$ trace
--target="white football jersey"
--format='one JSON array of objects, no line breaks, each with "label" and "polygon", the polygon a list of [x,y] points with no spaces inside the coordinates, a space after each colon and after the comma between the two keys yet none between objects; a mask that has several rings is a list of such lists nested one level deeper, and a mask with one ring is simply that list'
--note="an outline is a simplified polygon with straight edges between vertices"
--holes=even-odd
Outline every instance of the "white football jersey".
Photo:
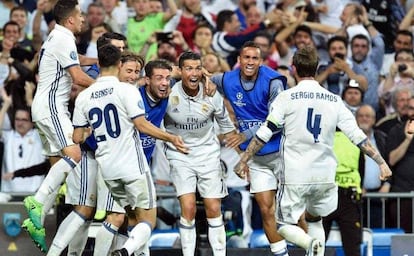
[{"label": "white football jersey", "polygon": [[132,85],[121,82],[115,76],[107,76],[103,77],[99,77],[96,82],[79,94],[76,101],[73,121],[74,127],[81,127],[92,126],[98,146],[95,155],[97,161],[102,170],[102,175],[105,180],[111,180],[129,177],[137,177],[145,172],[149,172],[149,168],[142,148],[138,130],[135,127],[132,121],[134,118],[145,115],[144,105],[139,91]]},{"label": "white football jersey", "polygon": [[43,44],[39,54],[39,80],[33,102],[32,107],[32,111],[33,121],[37,121],[47,117],[59,114],[68,114],[68,105],[72,84],[72,79],[70,75],[66,70],[68,68],[75,65],[79,65],[79,61],[75,42],[75,38],[72,32],[66,28],[57,24],[56,23],[54,30],[49,35],[47,39]]},{"label": "white football jersey", "polygon": [[271,111],[267,120],[279,126],[283,126],[283,132],[281,146],[281,152],[283,161],[282,178],[282,183],[291,184],[330,183],[334,182],[337,162],[333,150],[334,135],[337,127],[343,131],[355,145],[366,139],[366,135],[360,130],[352,113],[348,110],[339,96],[329,92],[321,86],[318,82],[311,80],[305,80],[300,82],[297,86],[282,92],[271,105]]},{"label": "white football jersey", "polygon": [[[223,98],[218,92],[213,97],[203,96],[203,88],[200,84],[200,89],[198,95],[191,97],[184,92],[181,81],[172,88],[166,114],[164,118],[164,125],[167,131],[173,134],[179,135],[183,138],[184,142],[189,149],[189,154],[183,154],[177,151],[174,146],[168,144],[166,155],[169,160],[177,160],[187,162],[193,164],[205,164],[208,159],[216,163],[219,161],[220,149],[220,145],[216,134],[224,134],[233,131],[235,128],[224,105]],[[216,132],[214,129],[214,118],[221,130]]]}]

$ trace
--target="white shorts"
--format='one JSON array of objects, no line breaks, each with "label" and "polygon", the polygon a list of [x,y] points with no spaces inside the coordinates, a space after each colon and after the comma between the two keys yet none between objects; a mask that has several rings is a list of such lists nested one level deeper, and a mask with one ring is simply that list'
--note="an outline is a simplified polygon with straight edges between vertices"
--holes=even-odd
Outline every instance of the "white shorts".
[{"label": "white shorts", "polygon": [[73,145],[74,143],[72,140],[73,130],[73,126],[69,116],[65,115],[56,115],[40,120],[36,122],[36,126],[39,130],[39,134],[41,138],[43,146],[44,155],[51,156],[62,156],[61,150],[67,147]]},{"label": "white shorts", "polygon": [[337,209],[338,199],[337,185],[333,183],[331,184],[315,184],[281,185],[278,193],[277,219],[279,223],[292,224],[297,224],[300,217],[304,212],[305,210],[314,217],[318,216],[325,217]]},{"label": "white shorts", "polygon": [[80,163],[77,164],[73,171],[69,172],[68,176],[66,180],[67,188],[66,203],[74,205],[81,205],[93,207],[96,207],[97,199],[97,184],[96,182],[98,169],[98,165],[94,157],[94,153],[92,152],[82,151]]},{"label": "white shorts", "polygon": [[256,193],[265,191],[276,190],[278,185],[278,177],[281,163],[280,152],[275,152],[277,153],[273,153],[261,156],[255,156],[248,162],[250,178],[250,193]]},{"label": "white shorts", "polygon": [[97,175],[97,192],[98,196],[97,203],[97,210],[103,210],[109,212],[122,213],[126,213],[124,208],[119,205],[114,199],[105,182],[103,179],[101,172],[99,171]]},{"label": "white shorts", "polygon": [[177,193],[177,197],[178,197],[184,194],[195,193],[197,188],[200,195],[204,198],[224,198],[228,194],[227,187],[221,166],[218,159],[216,165],[203,165],[193,166],[185,165],[182,161],[170,160],[170,166],[171,172],[170,174]]},{"label": "white shorts", "polygon": [[137,178],[131,179],[125,178],[114,180],[105,180],[105,182],[111,192],[114,199],[118,204],[124,208],[129,205],[133,209],[137,208],[146,209],[151,209],[156,207],[156,196],[155,187],[150,172],[146,172]]}]

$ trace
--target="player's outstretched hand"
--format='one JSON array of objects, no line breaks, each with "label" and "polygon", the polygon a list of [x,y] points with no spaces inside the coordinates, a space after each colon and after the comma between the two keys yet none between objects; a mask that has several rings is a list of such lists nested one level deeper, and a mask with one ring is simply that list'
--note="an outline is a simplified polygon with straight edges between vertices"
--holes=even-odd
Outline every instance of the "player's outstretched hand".
[{"label": "player's outstretched hand", "polygon": [[230,134],[225,136],[224,142],[226,147],[237,149],[239,145],[243,143],[246,139],[245,135],[242,133],[233,133],[235,134]]},{"label": "player's outstretched hand", "polygon": [[185,144],[181,137],[181,136],[174,135],[173,140],[171,141],[173,145],[177,148],[177,150],[185,154],[187,154],[189,150],[187,146]]},{"label": "player's outstretched hand", "polygon": [[380,178],[382,180],[386,180],[390,177],[392,176],[392,172],[388,165],[389,164],[384,163],[379,166],[380,168],[380,173],[381,171]]},{"label": "player's outstretched hand", "polygon": [[247,179],[249,175],[249,169],[247,163],[240,160],[234,168],[234,172],[242,179]]}]

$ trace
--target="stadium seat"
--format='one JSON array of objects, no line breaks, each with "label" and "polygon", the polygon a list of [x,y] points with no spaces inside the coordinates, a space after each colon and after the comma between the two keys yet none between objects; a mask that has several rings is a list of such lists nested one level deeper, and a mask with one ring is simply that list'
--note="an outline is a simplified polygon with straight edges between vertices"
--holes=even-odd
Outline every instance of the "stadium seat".
[{"label": "stadium seat", "polygon": [[249,246],[251,248],[265,248],[269,247],[269,243],[267,238],[263,230],[261,229],[258,229],[254,230],[252,234],[251,234]]},{"label": "stadium seat", "polygon": [[176,229],[170,229],[168,230],[154,230],[152,233],[149,243],[149,247],[152,248],[172,248],[175,243],[180,237],[179,231]]},{"label": "stadium seat", "polygon": [[[326,244],[327,248],[331,247],[336,249],[336,254],[337,256],[341,256],[345,255],[342,247],[342,243],[341,236],[338,226],[333,226],[330,231]],[[361,245],[361,255],[364,256],[372,256],[376,254],[373,254],[373,239],[372,232],[369,228],[364,228],[363,231],[363,242]]]},{"label": "stadium seat", "polygon": [[404,230],[403,229],[393,228],[386,228],[384,229],[372,229],[373,233],[373,252],[375,256],[389,256],[391,253],[391,238],[393,235],[404,234]]}]

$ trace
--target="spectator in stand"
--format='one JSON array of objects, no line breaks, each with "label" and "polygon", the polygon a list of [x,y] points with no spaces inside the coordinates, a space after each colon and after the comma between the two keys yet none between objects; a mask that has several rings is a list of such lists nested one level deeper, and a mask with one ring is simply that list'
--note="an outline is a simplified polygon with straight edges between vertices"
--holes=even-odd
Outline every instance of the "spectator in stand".
[{"label": "spectator in stand", "polygon": [[[182,0],[182,9],[178,11],[174,18],[169,21],[165,26],[164,30],[167,31],[180,30],[183,34],[184,38],[191,49],[192,49],[194,45],[193,40],[193,34],[197,27],[202,24],[206,24],[212,28],[216,28],[215,17],[212,13],[207,11],[206,8],[201,8],[201,0]],[[223,0],[219,2],[222,4]]]},{"label": "spectator in stand", "polygon": [[329,25],[337,27],[340,27],[342,22],[341,22],[340,18],[339,18],[342,12],[344,7],[343,2],[345,1],[339,0],[311,0],[311,3],[314,9],[318,16],[318,18],[321,24]]},{"label": "spectator in stand", "polygon": [[405,87],[409,88],[414,89],[414,55],[411,49],[403,49],[395,54],[395,61],[390,67],[388,76],[382,81],[378,89],[379,95],[381,97],[385,115],[391,114],[396,111],[391,101],[391,95],[396,89]]},{"label": "spectator in stand", "polygon": [[355,116],[357,109],[361,106],[364,94],[364,91],[360,88],[358,83],[356,81],[351,79],[348,83],[348,84],[345,88],[342,93],[342,101],[343,99],[345,105],[354,115]]},{"label": "spectator in stand", "polygon": [[343,90],[345,87],[347,82],[351,79],[355,80],[365,92],[367,88],[367,79],[363,75],[359,75],[354,72],[352,68],[352,62],[346,59],[347,53],[347,38],[339,36],[333,36],[328,42],[328,53],[331,60],[327,63],[321,63],[318,69],[317,74],[315,78],[318,82],[331,92],[338,95],[341,95]]},{"label": "spectator in stand", "polygon": [[[1,192],[24,192],[33,193],[38,189],[44,178],[43,174],[25,178],[19,177],[13,178],[13,172],[19,169],[30,167],[45,162],[45,158],[42,153],[42,143],[39,135],[36,129],[34,129],[30,113],[30,109],[26,107],[26,108],[17,109],[14,115],[14,130],[0,132],[4,145],[4,150],[2,168],[2,173]],[[9,108],[12,104],[12,98],[6,93],[4,89],[1,89],[1,94],[3,102],[0,112],[0,126],[2,126],[6,115]]]},{"label": "spectator in stand", "polygon": [[234,11],[227,10],[223,10],[218,14],[217,19],[217,30],[213,36],[212,48],[222,57],[226,59],[229,65],[232,66],[236,63],[237,54],[237,50],[247,41],[251,41],[258,32],[265,29],[278,21],[279,17],[278,18],[277,12],[273,11],[266,13],[264,21],[259,24],[250,27],[245,30],[240,31],[240,23]]},{"label": "spectator in stand", "polygon": [[[93,31],[92,30],[98,26],[102,26],[104,24],[105,20],[105,10],[103,6],[100,2],[93,2],[88,5],[87,10],[86,17],[86,21],[85,23],[87,27],[84,32],[80,33],[78,37],[77,47],[79,53],[84,54],[86,53],[88,47],[93,35]],[[105,30],[112,31],[112,28],[110,28]],[[107,27],[111,27],[109,26],[107,25]]]},{"label": "spectator in stand", "polygon": [[221,73],[226,71],[230,71],[230,69],[226,63],[223,63],[223,61],[221,57],[216,54],[212,52],[210,53],[206,53],[206,54],[202,56],[202,61],[203,67],[208,73],[212,75],[217,73]]},{"label": "spectator in stand", "polygon": [[398,30],[396,34],[395,40],[393,41],[393,45],[394,51],[389,53],[384,54],[383,64],[381,70],[381,77],[385,79],[388,75],[392,64],[395,60],[395,54],[400,51],[404,49],[408,49],[412,51],[413,49],[413,35],[410,31],[406,30]]},{"label": "spectator in stand", "polygon": [[[168,0],[168,10],[164,12],[153,14],[150,13],[149,0],[133,0],[133,7],[136,13],[136,16],[128,19],[127,34],[126,34],[129,47],[131,51],[139,53],[146,44],[150,43],[149,39],[154,32],[161,31],[164,27],[167,21],[168,21],[177,13],[177,8],[174,0]],[[155,43],[151,42],[152,43],[144,58],[149,61],[155,53],[157,48]]]},{"label": "spectator in stand", "polygon": [[[391,183],[391,188],[390,192],[410,192],[414,190],[414,174],[413,170],[414,162],[414,145],[413,141],[414,131],[414,97],[411,97],[408,102],[408,120],[394,126],[387,135],[386,149],[389,159],[389,163],[393,168],[393,177]],[[401,199],[398,203],[396,199],[389,201],[389,208],[390,214],[388,220],[390,221],[389,226],[395,227],[400,224],[406,233],[412,233],[413,229],[412,222],[413,211],[411,198]],[[397,219],[399,219],[400,223],[396,223]]]},{"label": "spectator in stand", "polygon": [[352,69],[356,74],[365,76],[368,82],[368,87],[365,92],[363,102],[371,105],[377,112],[379,109],[379,104],[378,89],[380,81],[380,69],[381,69],[384,51],[384,42],[381,35],[378,32],[371,24],[368,28],[369,29],[372,41],[372,46],[371,51],[369,51],[370,45],[369,37],[368,39],[365,35],[360,34],[356,35],[351,41],[352,61]]},{"label": "spectator in stand", "polygon": [[[358,125],[364,132],[372,143],[374,147],[376,147],[384,159],[388,159],[385,152],[386,134],[379,130],[373,128],[375,124],[376,116],[375,110],[369,105],[365,104],[358,109],[356,113],[356,118]],[[370,193],[374,192],[387,193],[390,189],[390,183],[387,181],[383,181],[379,179],[380,171],[372,159],[365,155],[359,160],[363,160],[363,167],[365,171],[360,173],[362,181],[362,193],[370,192]],[[375,198],[370,200],[369,204],[368,206],[367,200],[364,200],[363,215],[364,219],[363,221],[364,227],[375,228],[382,228],[382,221],[383,217],[382,212],[382,204],[381,199]],[[368,218],[367,207],[370,207],[370,214]]]},{"label": "spectator in stand", "polygon": [[263,64],[268,66],[273,69],[276,69],[278,65],[278,61],[280,60],[280,57],[277,51],[275,51],[272,38],[270,34],[266,31],[259,31],[253,40],[260,48],[263,61]]},{"label": "spectator in stand", "polygon": [[375,124],[376,128],[382,131],[387,134],[395,125],[403,123],[407,120],[408,110],[408,102],[410,98],[411,98],[413,94],[413,90],[404,86],[403,88],[399,88],[394,91],[391,95],[391,104],[395,110],[395,112],[387,115],[381,119]]},{"label": "spectator in stand", "polygon": [[54,27],[55,23],[52,10],[57,0],[37,0],[37,6],[33,13],[32,12],[32,17],[31,21],[33,38],[32,40],[34,48],[38,51],[40,50],[42,43],[46,40],[49,33]]},{"label": "spectator in stand", "polygon": [[102,35],[106,33],[111,32],[111,28],[105,23],[96,26],[88,30],[90,34],[90,39],[87,43],[88,45],[85,54],[85,56],[95,58],[99,57],[97,55],[98,52],[97,49],[97,41]]},{"label": "spectator in stand", "polygon": [[20,35],[18,41],[19,46],[23,47],[25,49],[30,52],[34,52],[35,51],[33,47],[31,37],[32,39],[32,31],[28,31],[28,13],[26,9],[25,10],[23,6],[16,6],[11,10],[10,15],[10,20],[18,23],[20,27]]},{"label": "spectator in stand", "polygon": [[108,24],[111,28],[113,32],[115,32],[125,34],[126,32],[127,21],[128,19],[126,1],[114,0],[99,0],[99,1],[103,6],[105,10],[105,18],[104,22]]},{"label": "spectator in stand", "polygon": [[369,22],[383,35],[385,44],[385,52],[389,53],[394,51],[392,44],[396,37],[396,33],[398,29],[400,23],[403,19],[405,15],[405,11],[402,4],[398,1],[395,0],[381,1],[361,0],[360,2],[365,8],[369,18]]},{"label": "spectator in stand", "polygon": [[240,29],[243,30],[244,30],[249,26],[247,22],[247,13],[250,7],[252,6],[256,6],[256,0],[239,0],[238,3],[238,7],[235,11],[236,14],[240,23]]},{"label": "spectator in stand", "polygon": [[34,49],[30,47],[28,48],[20,45],[19,42],[20,34],[21,30],[19,25],[17,22],[13,21],[9,21],[4,25],[3,30],[3,41],[7,40],[12,44],[12,48],[8,49],[3,49],[3,45],[1,45],[0,49],[2,52],[2,54],[8,54],[12,57],[22,62],[26,61],[26,63],[30,62],[33,58],[35,53]]},{"label": "spectator in stand", "polygon": [[155,14],[159,13],[163,11],[162,0],[150,0],[149,4],[150,8],[150,13]]},{"label": "spectator in stand", "polygon": [[253,4],[249,6],[246,13],[246,23],[247,27],[258,24],[263,21],[264,16],[263,15],[258,6]]}]

